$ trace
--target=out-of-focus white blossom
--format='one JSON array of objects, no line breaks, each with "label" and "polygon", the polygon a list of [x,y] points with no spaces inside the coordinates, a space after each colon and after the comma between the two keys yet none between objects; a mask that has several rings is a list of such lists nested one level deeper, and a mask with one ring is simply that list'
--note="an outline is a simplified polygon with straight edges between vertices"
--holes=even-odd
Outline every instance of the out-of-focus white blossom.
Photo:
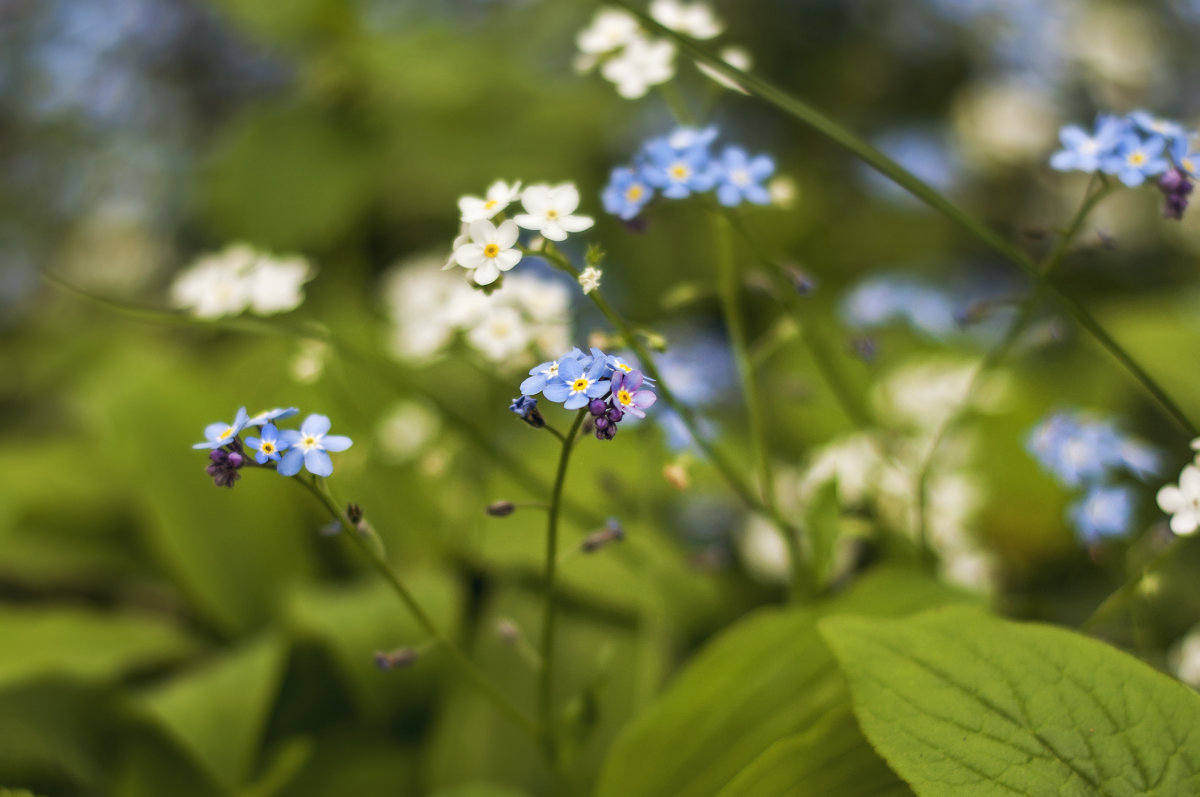
[{"label": "out-of-focus white blossom", "polygon": [[568,285],[529,274],[513,273],[506,275],[503,289],[487,295],[455,275],[443,272],[435,258],[419,258],[395,267],[384,279],[382,294],[392,321],[392,350],[398,358],[420,362],[435,357],[458,335],[489,360],[500,363],[521,360],[528,350],[544,359],[569,348],[569,323],[570,291]]},{"label": "out-of-focus white blossom", "polygon": [[654,0],[650,6],[649,12],[654,19],[665,27],[690,37],[702,40],[710,39],[720,34],[724,29],[724,25],[715,15],[711,7],[705,2],[684,3],[679,0]]},{"label": "out-of-focus white blossom", "polygon": [[622,10],[606,8],[601,8],[596,13],[588,27],[579,32],[576,39],[577,46],[581,53],[594,56],[612,52],[625,46],[639,36],[640,29],[637,21],[633,16]]},{"label": "out-of-focus white blossom", "polygon": [[783,584],[788,581],[791,565],[791,559],[787,544],[779,531],[766,519],[758,515],[752,515],[748,521],[737,541],[741,561],[750,575],[761,582],[773,584]]},{"label": "out-of-focus white blossom", "polygon": [[313,277],[313,270],[307,261],[299,257],[275,258],[244,244],[234,244],[217,253],[201,257],[177,276],[171,287],[171,301],[175,306],[188,309],[201,318],[215,318],[239,314],[248,309],[260,315],[269,315],[293,310],[304,301],[302,285]]},{"label": "out-of-focus white blossom", "polygon": [[303,384],[312,384],[318,381],[324,370],[325,361],[328,351],[328,345],[319,341],[304,341],[301,345],[299,350],[292,358],[289,365],[289,372],[294,381]]},{"label": "out-of-focus white blossom", "polygon": [[[463,234],[469,233],[469,223],[482,220],[490,220],[520,198],[521,194],[521,182],[510,184],[497,180],[488,189],[484,198],[468,195],[459,198],[458,205],[464,226]],[[455,249],[462,244],[456,242]]]},{"label": "out-of-focus white blossom", "polygon": [[603,63],[601,70],[602,76],[614,84],[619,95],[627,99],[635,99],[644,96],[651,87],[669,81],[675,74],[674,60],[676,52],[675,46],[670,41],[636,38],[619,53]]},{"label": "out-of-focus white blossom", "polygon": [[1173,646],[1168,656],[1168,663],[1172,672],[1183,682],[1195,688],[1200,690],[1200,626],[1196,626],[1186,635]]},{"label": "out-of-focus white blossom", "polygon": [[580,202],[580,195],[574,184],[569,182],[553,186],[542,184],[530,185],[520,198],[525,212],[514,216],[514,222],[522,228],[538,232],[546,239],[558,242],[565,240],[569,233],[581,232],[594,226],[594,220],[589,216],[573,215]]}]

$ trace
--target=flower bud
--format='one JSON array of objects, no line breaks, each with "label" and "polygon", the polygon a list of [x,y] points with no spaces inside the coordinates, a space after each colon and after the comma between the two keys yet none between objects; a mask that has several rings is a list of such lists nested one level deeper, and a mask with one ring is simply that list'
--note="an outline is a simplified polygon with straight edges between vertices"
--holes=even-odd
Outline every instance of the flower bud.
[{"label": "flower bud", "polygon": [[512,514],[515,510],[516,506],[512,501],[500,500],[487,505],[485,509],[486,514],[493,517],[505,517]]},{"label": "flower bud", "polygon": [[374,660],[378,668],[385,671],[410,667],[416,662],[419,656],[418,651],[411,648],[403,648],[390,652],[375,652]]}]

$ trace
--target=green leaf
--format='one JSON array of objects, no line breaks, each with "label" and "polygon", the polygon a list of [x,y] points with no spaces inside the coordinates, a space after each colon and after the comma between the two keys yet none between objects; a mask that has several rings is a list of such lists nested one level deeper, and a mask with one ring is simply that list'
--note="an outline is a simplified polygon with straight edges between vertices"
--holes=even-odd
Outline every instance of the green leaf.
[{"label": "green leaf", "polygon": [[285,649],[279,638],[267,637],[212,662],[146,695],[142,704],[145,710],[203,765],[216,782],[229,789],[244,783],[257,756],[261,736],[281,678]]},{"label": "green leaf", "polygon": [[840,797],[911,797],[912,792],[887,766],[866,741],[850,711],[839,709],[806,732],[780,740],[771,746],[722,790],[717,797],[783,797],[807,795],[836,795]]},{"label": "green leaf", "polygon": [[113,679],[133,670],[179,659],[194,650],[194,644],[183,632],[163,620],[150,616],[104,613],[79,609],[0,607],[0,628],[4,629],[4,642],[0,647],[0,686],[50,674],[58,674],[96,681]]},{"label": "green leaf", "polygon": [[776,742],[804,731],[832,711],[848,705],[846,685],[815,627],[821,616],[844,611],[892,616],[969,598],[922,575],[896,570],[880,570],[866,577],[847,594],[816,609],[761,610],[729,628],[699,653],[658,700],[617,738],[595,790],[598,797],[706,797],[716,793]]},{"label": "green leaf", "polygon": [[1131,657],[1097,641],[1058,628],[1004,621],[970,609],[946,608],[902,621],[840,618],[822,622],[822,631],[850,681],[856,713],[866,736],[921,797],[1005,795],[1135,796],[1200,794],[1200,695]]},{"label": "green leaf", "polygon": [[526,792],[488,783],[471,783],[442,790],[435,793],[432,797],[526,797]]}]

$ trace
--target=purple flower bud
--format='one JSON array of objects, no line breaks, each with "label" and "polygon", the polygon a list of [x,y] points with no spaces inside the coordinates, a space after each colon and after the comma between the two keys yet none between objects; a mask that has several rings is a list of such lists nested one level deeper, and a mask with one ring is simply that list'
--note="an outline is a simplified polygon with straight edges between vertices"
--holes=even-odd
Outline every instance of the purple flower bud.
[{"label": "purple flower bud", "polygon": [[596,418],[594,424],[597,432],[602,432],[611,426],[611,422],[605,417],[601,416]]},{"label": "purple flower bud", "polygon": [[588,408],[591,415],[598,417],[604,415],[607,407],[606,403],[601,398],[596,398],[589,402]]},{"label": "purple flower bud", "polygon": [[1193,190],[1193,185],[1186,173],[1178,169],[1174,168],[1164,173],[1158,182],[1158,187],[1164,196],[1163,216],[1168,219],[1181,220],[1184,212],[1188,206],[1188,197]]},{"label": "purple flower bud", "polygon": [[624,412],[619,408],[615,406],[610,406],[607,410],[606,417],[615,424],[623,418]]}]

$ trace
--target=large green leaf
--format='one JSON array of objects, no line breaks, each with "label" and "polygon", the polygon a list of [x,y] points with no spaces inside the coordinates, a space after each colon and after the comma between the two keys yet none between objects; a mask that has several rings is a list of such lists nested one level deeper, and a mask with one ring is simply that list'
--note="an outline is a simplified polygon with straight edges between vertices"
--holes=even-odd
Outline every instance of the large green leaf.
[{"label": "large green leaf", "polygon": [[1004,621],[973,610],[948,607],[899,622],[842,617],[825,621],[821,628],[850,682],[856,712],[865,734],[892,766],[922,797],[1003,795],[1103,797],[1200,794],[1200,695],[1131,657],[1097,641],[1061,629]]},{"label": "large green leaf", "polygon": [[730,628],[699,653],[660,698],[618,737],[595,790],[598,797],[705,797],[717,793],[774,743],[802,732],[833,711],[848,704],[846,685],[817,631],[816,622],[828,613],[849,612],[894,616],[965,598],[961,594],[917,574],[886,570],[868,576],[848,594],[815,609],[758,611]]},{"label": "large green leaf", "polygon": [[912,797],[912,792],[887,766],[872,749],[863,736],[849,708],[838,710],[804,733],[783,739],[771,746],[722,790],[717,797],[800,797],[804,795],[836,795],[840,797]]},{"label": "large green leaf", "polygon": [[107,613],[71,608],[17,608],[0,607],[0,621],[4,642],[0,647],[0,686],[37,676],[57,674],[92,680],[111,679],[135,669],[178,659],[194,649],[194,644],[182,631],[158,618],[145,615]]},{"label": "large green leaf", "polygon": [[244,783],[258,754],[262,733],[282,675],[285,647],[277,637],[265,637],[170,682],[145,696],[143,702],[144,710],[206,769],[216,782],[229,789]]}]

